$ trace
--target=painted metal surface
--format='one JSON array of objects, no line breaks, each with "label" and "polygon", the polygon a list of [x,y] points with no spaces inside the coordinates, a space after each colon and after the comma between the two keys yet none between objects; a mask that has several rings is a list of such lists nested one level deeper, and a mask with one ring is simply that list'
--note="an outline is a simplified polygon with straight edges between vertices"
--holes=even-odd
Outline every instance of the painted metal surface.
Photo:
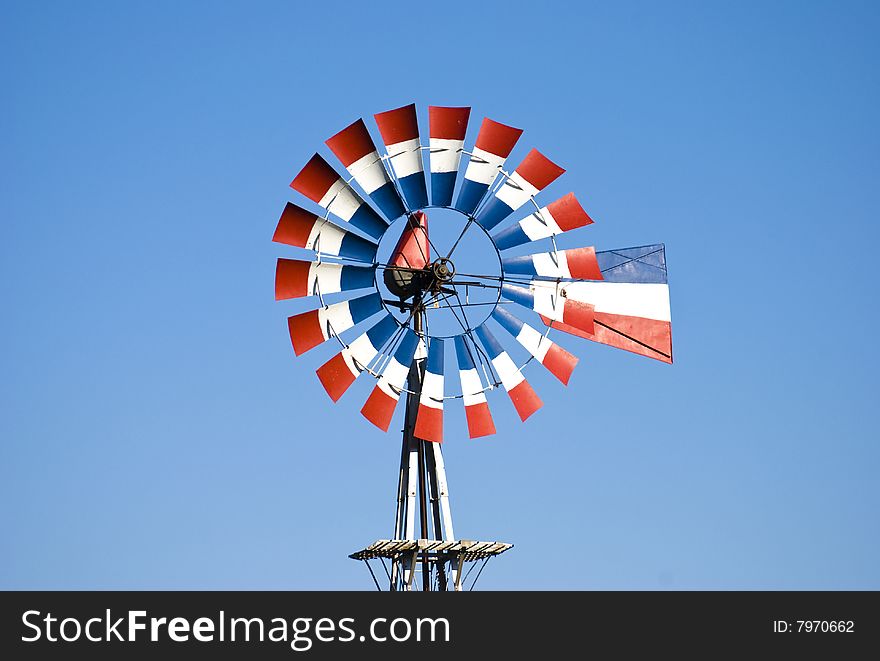
[{"label": "painted metal surface", "polygon": [[375,359],[383,347],[399,329],[399,325],[390,314],[386,313],[381,319],[368,330],[357,338],[318,369],[316,373],[325,390],[335,403],[348,389],[355,380]]},{"label": "painted metal surface", "polygon": [[462,395],[470,439],[494,434],[496,431],[485,394],[483,384],[471,353],[471,349],[466,343],[463,335],[458,335],[454,340],[458,364]]},{"label": "painted metal surface", "polygon": [[491,316],[497,322],[522,346],[552,374],[566,386],[569,381],[572,373],[579,359],[555,343],[543,334],[511,313],[507,308],[499,306],[493,312]]},{"label": "painted metal surface", "polygon": [[577,200],[572,192],[540,209],[514,225],[495,234],[493,238],[499,250],[505,250],[534,241],[558,235],[590,224],[594,222]]},{"label": "painted metal surface", "polygon": [[298,356],[351,328],[383,310],[380,294],[373,293],[292,316],[288,318],[289,335],[296,355]]},{"label": "painted metal surface", "polygon": [[495,180],[522,133],[522,130],[485,118],[482,123],[466,169],[463,182],[455,206],[458,210],[472,215]]},{"label": "painted metal surface", "polygon": [[451,206],[471,109],[467,107],[449,107],[429,106],[429,156],[431,179],[431,197],[433,206]]},{"label": "painted metal surface", "polygon": [[361,410],[362,414],[372,423],[383,431],[387,431],[401,392],[404,388],[419,340],[418,336],[412,330],[406,329],[397,348],[388,361],[372,392]]},{"label": "painted metal surface", "polygon": [[476,334],[491,360],[493,366],[501,381],[521,420],[524,421],[542,407],[543,403],[510,357],[484,323],[475,329]]},{"label": "painted metal surface", "polygon": [[423,212],[417,210],[408,220],[395,247],[392,252],[389,263],[394,266],[405,268],[418,269],[424,268],[431,261],[430,246],[428,239],[428,216]]},{"label": "painted metal surface", "polygon": [[532,281],[529,286],[525,286],[506,284],[502,285],[501,292],[502,297],[519,304],[538,313],[544,318],[563,323],[568,326],[592,333],[594,312],[593,306],[587,303],[570,299],[564,296],[558,284],[541,281]]},{"label": "painted metal surface", "polygon": [[[580,328],[545,315],[541,320],[555,328],[579,337],[616,347],[668,363],[672,361],[671,314],[664,245],[657,244],[646,246],[598,252],[597,258],[604,280],[599,282],[574,282],[560,284],[559,294],[572,301],[579,301],[594,307],[594,329]],[[542,284],[536,281],[535,287],[548,287],[547,283]]]},{"label": "painted metal surface", "polygon": [[522,256],[502,258],[502,268],[505,273],[512,274],[523,274],[537,277],[550,278],[602,280],[603,276],[593,246],[574,249],[553,251]]},{"label": "painted metal surface", "polygon": [[326,161],[321,155],[316,153],[291,182],[290,187],[307,197],[320,206],[377,241],[381,238],[387,228],[387,222],[374,210],[361,197]]},{"label": "painted metal surface", "polygon": [[428,206],[428,200],[419,135],[418,121],[415,103],[406,106],[376,114],[375,119],[389,155],[390,162],[409,209],[414,211]]},{"label": "painted metal surface", "polygon": [[387,219],[392,220],[404,214],[404,206],[395,186],[388,174],[363,119],[359,119],[324,142],[342,163]]},{"label": "painted metal surface", "polygon": [[512,213],[521,207],[566,171],[551,161],[537,150],[532,149],[505,182],[489,199],[476,216],[476,220],[488,231],[494,228]]},{"label": "painted metal surface", "polygon": [[415,426],[415,434],[418,438],[435,442],[443,442],[443,415],[445,343],[441,338],[432,338],[428,346],[428,352],[425,371],[422,383],[417,416]]},{"label": "painted metal surface", "polygon": [[374,273],[375,267],[357,266],[323,262],[314,262],[279,258],[276,265],[275,294],[276,300],[282,300],[310,296],[314,296],[375,287]]},{"label": "painted metal surface", "polygon": [[337,226],[325,219],[296,205],[288,202],[280,218],[273,237],[274,242],[290,245],[324,254],[367,263],[375,262],[377,246],[372,242]]}]

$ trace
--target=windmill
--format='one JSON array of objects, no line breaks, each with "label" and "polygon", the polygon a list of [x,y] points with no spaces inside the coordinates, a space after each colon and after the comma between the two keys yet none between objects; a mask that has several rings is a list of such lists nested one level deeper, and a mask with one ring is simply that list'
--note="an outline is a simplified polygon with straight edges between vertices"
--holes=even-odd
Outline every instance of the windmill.
[{"label": "windmill", "polygon": [[[288,202],[272,240],[313,252],[309,260],[278,258],[275,283],[276,300],[310,297],[313,309],[288,318],[289,336],[297,356],[333,340],[341,349],[316,370],[318,378],[332,400],[337,402],[360,375],[376,379],[361,412],[368,421],[386,432],[401,398],[405,407],[393,534],[349,556],[366,564],[378,589],[382,587],[370,561],[379,560],[390,590],[461,590],[474,583],[489,560],[513,547],[509,543],[460,539],[455,536],[442,451],[444,408],[451,400],[462,399],[469,436],[474,439],[496,433],[487,395],[503,389],[523,422],[544,404],[522,372],[534,360],[565,385],[579,359],[549,338],[551,329],[672,363],[670,309],[663,244],[599,251],[592,247],[558,248],[557,238],[594,222],[571,192],[543,207],[535,198],[565,171],[533,148],[511,172],[504,168],[523,131],[486,118],[479,127],[474,146],[464,149],[471,108],[428,107],[429,140],[421,138],[415,104],[374,115],[384,148],[381,154],[366,123],[360,118],[325,142],[346,171],[344,175],[317,152],[294,178],[290,187],[322,209],[319,214]],[[477,262],[465,269],[460,258],[468,235],[485,243],[471,254]],[[436,243],[438,227],[449,233],[451,215],[460,222],[440,251]],[[515,346],[527,358],[519,365],[504,346]],[[446,214],[442,221],[430,221],[435,209]],[[437,331],[439,314],[446,315],[446,328]],[[447,356],[453,354],[457,370],[449,370]],[[458,371],[458,389],[446,378]]]}]

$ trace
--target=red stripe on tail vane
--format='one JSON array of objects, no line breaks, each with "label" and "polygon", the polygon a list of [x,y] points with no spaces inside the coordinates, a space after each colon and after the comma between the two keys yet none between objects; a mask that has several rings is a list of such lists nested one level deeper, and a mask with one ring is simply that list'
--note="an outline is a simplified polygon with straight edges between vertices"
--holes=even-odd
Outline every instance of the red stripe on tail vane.
[{"label": "red stripe on tail vane", "polygon": [[553,321],[541,315],[542,321],[556,329],[586,339],[625,350],[672,364],[671,324],[667,321],[656,320],[596,312],[594,332],[590,333],[567,324]]}]

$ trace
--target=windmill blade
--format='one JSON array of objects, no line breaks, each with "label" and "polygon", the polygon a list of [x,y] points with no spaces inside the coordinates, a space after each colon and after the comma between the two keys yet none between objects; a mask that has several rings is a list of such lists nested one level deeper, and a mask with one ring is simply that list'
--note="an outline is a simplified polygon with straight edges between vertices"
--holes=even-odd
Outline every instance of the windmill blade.
[{"label": "windmill blade", "polygon": [[390,358],[369,397],[361,410],[362,414],[372,423],[383,431],[387,431],[402,390],[405,386],[419,341],[418,335],[408,328],[394,353]]},{"label": "windmill blade", "polygon": [[602,275],[593,246],[575,249],[562,250],[515,257],[502,258],[502,270],[506,273],[524,274],[541,278],[602,280]]},{"label": "windmill blade", "polygon": [[433,206],[451,206],[459,166],[470,113],[470,107],[447,107],[429,106],[429,157],[431,177],[431,194]]},{"label": "windmill blade", "polygon": [[409,208],[413,211],[428,206],[427,190],[425,181],[419,134],[418,122],[415,104],[406,106],[374,115],[379,130],[388,152],[391,164]]},{"label": "windmill blade", "polygon": [[275,300],[282,300],[322,294],[321,295],[375,287],[374,266],[367,267],[320,262],[305,261],[280,258],[277,262],[275,284]]},{"label": "windmill blade", "polygon": [[465,340],[465,336],[459,335],[454,338],[462,393],[470,439],[495,434],[496,431],[484,391],[484,387],[475,364]]},{"label": "windmill blade", "polygon": [[474,330],[489,355],[491,362],[522,421],[524,421],[544,405],[543,403],[507,353],[484,323]]},{"label": "windmill blade", "polygon": [[372,138],[363,120],[359,119],[329,139],[325,143],[387,218],[392,220],[404,214],[404,205],[382,162]]},{"label": "windmill blade", "polygon": [[291,188],[299,192],[359,230],[378,241],[387,229],[387,224],[336,171],[323,157],[316,153],[290,184]]},{"label": "windmill blade", "polygon": [[479,131],[474,148],[464,175],[464,180],[455,207],[469,216],[473,213],[496,178],[523,131],[494,121],[488,118],[484,118]]},{"label": "windmill blade", "polygon": [[565,297],[558,283],[542,281],[532,281],[528,287],[507,284],[503,284],[501,288],[502,297],[535,311],[545,319],[555,322],[560,322],[568,326],[592,333],[594,328],[593,319],[593,306],[587,303],[574,300]]},{"label": "windmill blade", "polygon": [[298,356],[349,329],[384,309],[379,293],[372,293],[315,310],[288,317],[290,339],[296,355]]},{"label": "windmill blade", "polygon": [[561,283],[561,293],[569,300],[586,302],[594,307],[595,323],[593,331],[572,326],[543,316],[544,323],[574,335],[650,357],[668,363],[672,363],[671,315],[664,246],[659,244],[626,249],[605,251],[596,254],[605,281]]},{"label": "windmill blade", "polygon": [[492,229],[511,214],[522,206],[566,171],[548,159],[534,148],[504,183],[488,201],[475,218],[487,231]]},{"label": "windmill blade", "polygon": [[376,357],[383,346],[387,343],[400,327],[392,315],[386,313],[377,323],[319,368],[316,372],[320,381],[328,394],[335,403],[340,398],[362,372]]},{"label": "windmill blade", "polygon": [[553,375],[566,386],[579,359],[552,341],[545,335],[519,319],[502,306],[498,306],[492,313],[492,317]]},{"label": "windmill blade", "polygon": [[574,229],[588,225],[594,222],[578,202],[573,193],[572,192],[544,207],[520,221],[515,225],[499,232],[493,238],[499,250],[504,250],[533,241],[551,237]]},{"label": "windmill blade", "polygon": [[280,218],[272,241],[330,255],[362,262],[371,263],[375,261],[377,246],[366,239],[340,228],[326,220],[298,206],[288,202]]},{"label": "windmill blade", "polygon": [[445,345],[443,340],[438,338],[431,338],[428,347],[428,353],[414,432],[416,437],[425,440],[436,442],[443,442],[443,408],[444,386],[444,357]]}]

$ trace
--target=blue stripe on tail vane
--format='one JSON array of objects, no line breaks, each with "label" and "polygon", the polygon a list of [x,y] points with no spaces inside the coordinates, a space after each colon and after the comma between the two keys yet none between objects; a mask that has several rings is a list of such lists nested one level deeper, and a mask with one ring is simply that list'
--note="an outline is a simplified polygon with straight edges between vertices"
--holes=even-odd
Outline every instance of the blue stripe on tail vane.
[{"label": "blue stripe on tail vane", "polygon": [[663,284],[667,283],[667,273],[664,243],[645,246],[596,252],[596,256],[603,278],[607,282],[648,283]]}]

